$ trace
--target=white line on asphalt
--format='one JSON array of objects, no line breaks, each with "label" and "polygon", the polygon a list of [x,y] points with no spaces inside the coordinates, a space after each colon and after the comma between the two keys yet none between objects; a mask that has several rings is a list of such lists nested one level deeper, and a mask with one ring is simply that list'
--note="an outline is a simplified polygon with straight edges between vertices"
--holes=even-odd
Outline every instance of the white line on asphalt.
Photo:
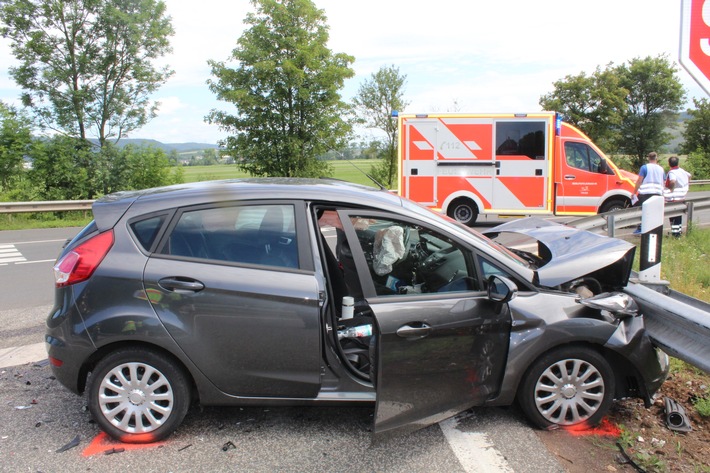
[{"label": "white line on asphalt", "polygon": [[476,432],[465,432],[458,429],[459,422],[457,416],[438,423],[446,439],[461,465],[467,473],[494,473],[492,472],[510,473],[514,472],[506,460],[484,433]]},{"label": "white line on asphalt", "polygon": [[22,244],[22,245],[26,244],[45,243],[62,242],[66,242],[68,238],[66,238],[62,239],[50,240],[30,241],[12,242],[8,244],[15,245],[17,245]]},{"label": "white line on asphalt", "polygon": [[52,263],[56,261],[56,259],[45,259],[47,260],[43,260],[27,261],[15,263],[19,265],[26,264],[41,263],[52,262]]},{"label": "white line on asphalt", "polygon": [[2,244],[0,247],[0,263],[10,263],[23,262],[27,260],[16,247],[12,244]]}]

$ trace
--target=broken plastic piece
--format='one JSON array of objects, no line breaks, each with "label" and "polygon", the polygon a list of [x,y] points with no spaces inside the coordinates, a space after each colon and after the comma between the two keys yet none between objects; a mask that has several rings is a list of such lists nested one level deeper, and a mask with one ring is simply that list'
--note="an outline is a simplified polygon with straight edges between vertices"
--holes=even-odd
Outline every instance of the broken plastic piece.
[{"label": "broken plastic piece", "polygon": [[124,452],[125,450],[125,448],[117,447],[119,448],[113,448],[104,452],[105,455],[107,455]]},{"label": "broken plastic piece", "polygon": [[234,445],[231,441],[227,441],[222,447],[222,451],[226,451],[232,448],[236,448],[235,443]]},{"label": "broken plastic piece", "polygon": [[60,453],[66,451],[79,445],[80,440],[80,436],[76,434],[76,437],[71,441],[62,447],[57,450],[56,449],[56,453]]},{"label": "broken plastic piece", "polygon": [[666,415],[666,424],[669,429],[674,431],[687,432],[691,431],[692,429],[688,418],[683,407],[677,402],[671,398],[667,397],[664,397],[664,403]]}]

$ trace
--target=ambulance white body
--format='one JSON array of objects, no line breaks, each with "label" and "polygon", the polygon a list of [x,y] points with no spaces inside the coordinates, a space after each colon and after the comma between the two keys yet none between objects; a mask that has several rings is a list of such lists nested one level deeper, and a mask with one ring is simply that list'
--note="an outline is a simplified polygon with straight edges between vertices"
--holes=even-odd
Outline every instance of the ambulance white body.
[{"label": "ambulance white body", "polygon": [[472,225],[480,214],[513,215],[587,215],[615,210],[629,205],[637,176],[616,167],[586,135],[572,125],[562,122],[554,111],[525,114],[435,114],[399,115],[399,194],[422,204],[439,210],[467,225]]}]

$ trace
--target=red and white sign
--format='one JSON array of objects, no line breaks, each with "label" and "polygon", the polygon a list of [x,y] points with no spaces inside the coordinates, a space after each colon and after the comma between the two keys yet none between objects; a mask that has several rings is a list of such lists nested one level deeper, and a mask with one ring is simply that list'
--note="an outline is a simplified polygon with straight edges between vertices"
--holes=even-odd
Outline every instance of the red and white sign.
[{"label": "red and white sign", "polygon": [[682,0],[680,62],[686,70],[710,96],[710,0]]}]

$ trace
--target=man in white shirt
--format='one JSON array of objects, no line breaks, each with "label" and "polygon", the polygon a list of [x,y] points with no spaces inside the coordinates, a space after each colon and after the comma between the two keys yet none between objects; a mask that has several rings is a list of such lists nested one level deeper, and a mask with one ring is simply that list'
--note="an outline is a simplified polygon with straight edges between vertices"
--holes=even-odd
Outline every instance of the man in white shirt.
[{"label": "man in white shirt", "polygon": [[[680,202],[684,200],[689,189],[689,183],[691,174],[679,166],[679,158],[674,156],[669,159],[670,172],[668,172],[665,184],[664,196],[666,202]],[[682,234],[682,215],[670,217],[671,231],[671,235],[679,238]]]},{"label": "man in white shirt", "polygon": [[[665,179],[665,172],[662,167],[658,164],[657,152],[652,152],[647,155],[648,162],[642,166],[639,172],[639,177],[636,184],[634,193],[638,195],[638,202],[634,205],[641,206],[645,200],[655,195],[659,196],[663,195]],[[641,225],[633,232],[636,236],[641,233]]]}]

